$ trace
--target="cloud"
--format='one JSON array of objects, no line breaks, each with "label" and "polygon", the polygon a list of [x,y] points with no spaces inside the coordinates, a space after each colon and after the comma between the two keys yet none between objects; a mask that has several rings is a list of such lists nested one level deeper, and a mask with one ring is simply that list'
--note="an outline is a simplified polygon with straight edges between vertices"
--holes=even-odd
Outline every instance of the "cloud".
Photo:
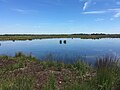
[{"label": "cloud", "polygon": [[114,9],[108,9],[109,11],[120,12],[120,8],[116,8]]},{"label": "cloud", "polygon": [[[120,17],[120,8],[116,8],[114,9],[110,9],[98,11],[92,11],[86,12],[82,12],[82,14],[103,14],[110,13],[114,13],[114,14],[110,19],[110,20],[114,20],[116,18]],[[98,19],[98,21],[99,21],[99,20]]]},{"label": "cloud", "polygon": [[91,2],[91,0],[88,0],[88,1],[84,3],[83,10],[84,12],[86,10]]},{"label": "cloud", "polygon": [[28,11],[21,9],[11,9],[14,11],[22,13],[26,13]]},{"label": "cloud", "polygon": [[106,11],[91,11],[87,12],[83,12],[82,14],[102,14],[108,12]]},{"label": "cloud", "polygon": [[117,18],[120,17],[120,8],[115,8],[117,9],[109,9],[109,11],[117,13],[113,16],[113,18]]},{"label": "cloud", "polygon": [[120,17],[120,12],[119,12],[114,15],[115,18]]},{"label": "cloud", "polygon": [[85,2],[84,6],[83,7],[83,11],[86,10],[87,6],[88,6],[89,2]]},{"label": "cloud", "polygon": [[37,10],[29,10],[21,9],[15,8],[17,9],[10,9],[13,11],[23,14],[28,14],[37,12]]}]

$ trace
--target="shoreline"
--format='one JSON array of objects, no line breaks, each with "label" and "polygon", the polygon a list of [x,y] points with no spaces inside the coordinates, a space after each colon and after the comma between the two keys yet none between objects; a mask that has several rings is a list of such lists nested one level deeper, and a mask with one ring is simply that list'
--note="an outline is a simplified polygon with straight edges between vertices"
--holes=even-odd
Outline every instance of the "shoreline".
[{"label": "shoreline", "polygon": [[120,34],[60,34],[54,35],[56,34],[52,35],[54,34],[49,35],[45,34],[47,35],[42,35],[28,34],[3,34],[5,35],[0,35],[0,41],[13,40],[13,41],[16,40],[28,40],[41,39],[45,39],[60,38],[73,38],[88,39],[95,39],[110,38],[120,38]]},{"label": "shoreline", "polygon": [[[120,65],[117,58],[113,56],[107,56],[99,58],[99,59],[96,63],[96,67],[91,66],[88,64],[84,62],[79,60],[75,63],[71,64],[66,64],[62,62],[52,61],[53,60],[43,61],[39,61],[34,57],[30,55],[26,55],[22,53],[16,53],[14,57],[6,56],[0,56],[0,89],[3,90],[9,89],[10,90],[19,90],[17,89],[26,90],[71,90],[111,90],[111,89],[115,90],[119,90],[120,88]],[[106,83],[106,85],[103,84]]]}]

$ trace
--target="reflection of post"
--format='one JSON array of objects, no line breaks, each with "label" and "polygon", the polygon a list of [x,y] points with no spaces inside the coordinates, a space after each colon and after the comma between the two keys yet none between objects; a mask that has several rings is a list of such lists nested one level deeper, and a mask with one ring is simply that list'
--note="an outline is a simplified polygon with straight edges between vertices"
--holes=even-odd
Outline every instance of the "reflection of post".
[{"label": "reflection of post", "polygon": [[0,45],[1,47],[1,42]]},{"label": "reflection of post", "polygon": [[66,40],[64,40],[64,44],[66,44]]},{"label": "reflection of post", "polygon": [[59,43],[62,44],[62,40],[60,40]]},{"label": "reflection of post", "polygon": [[12,41],[15,42],[15,40]]}]

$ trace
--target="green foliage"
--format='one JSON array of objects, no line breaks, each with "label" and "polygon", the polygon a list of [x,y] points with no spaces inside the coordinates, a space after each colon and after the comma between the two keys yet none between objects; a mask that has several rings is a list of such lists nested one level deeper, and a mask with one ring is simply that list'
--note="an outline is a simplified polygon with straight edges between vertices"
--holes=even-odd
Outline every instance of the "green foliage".
[{"label": "green foliage", "polygon": [[23,76],[19,77],[13,77],[7,78],[6,76],[6,79],[2,80],[1,84],[0,85],[0,90],[33,90],[34,86],[34,79],[32,77],[26,76]]},{"label": "green foliage", "polygon": [[[87,64],[86,62],[78,60],[76,63],[72,64],[66,64],[56,61],[52,61],[51,59],[47,61],[39,61],[31,55],[24,55],[23,53],[19,53],[14,57],[4,56],[0,56],[0,58],[2,61],[0,63],[1,66],[0,71],[0,90],[36,90],[35,85],[37,85],[37,81],[40,78],[44,77],[44,78],[46,82],[42,87],[44,88],[42,90],[86,90],[120,90],[120,62],[119,58],[111,56],[106,56],[98,59],[98,60],[95,67],[93,67]],[[38,82],[38,86],[39,84],[40,86],[42,82],[40,82],[40,84]],[[44,75],[41,77],[39,77],[39,75]],[[30,72],[27,72],[27,70],[29,71],[30,69]],[[53,73],[49,75],[48,76],[49,73]],[[59,81],[56,80],[60,80],[60,84]],[[54,72],[49,72],[52,71]],[[25,73],[24,71],[25,69]]]},{"label": "green foliage", "polygon": [[99,59],[97,63],[97,71],[96,69],[97,73],[95,74],[97,74],[95,78],[95,82],[94,83],[96,82],[96,86],[97,84],[96,88],[100,90],[113,90],[116,83],[120,82],[120,66],[118,66],[118,62],[119,63],[117,58],[116,57],[108,56],[107,57],[99,58]]},{"label": "green foliage", "polygon": [[0,58],[5,59],[10,59],[12,57],[5,55],[1,56],[0,57]]},{"label": "green foliage", "polygon": [[91,68],[90,67],[88,64],[83,61],[79,60],[73,65],[73,67],[74,69],[78,75],[83,75],[88,72],[89,72]]},{"label": "green foliage", "polygon": [[26,55],[21,52],[17,52],[15,55],[15,57],[26,57]]},{"label": "green foliage", "polygon": [[56,79],[54,75],[55,74],[51,74],[48,79],[47,84],[45,85],[43,90],[56,90],[57,87],[55,86],[57,86]]},{"label": "green foliage", "polygon": [[88,84],[90,83],[80,83],[74,82],[74,83],[69,85],[64,88],[64,90],[96,90],[93,88],[91,88],[93,87]]},{"label": "green foliage", "polygon": [[49,68],[56,70],[61,71],[62,68],[64,68],[64,63],[56,61],[55,61],[49,60],[51,61],[42,61],[41,64],[42,64],[44,69],[51,69]]}]

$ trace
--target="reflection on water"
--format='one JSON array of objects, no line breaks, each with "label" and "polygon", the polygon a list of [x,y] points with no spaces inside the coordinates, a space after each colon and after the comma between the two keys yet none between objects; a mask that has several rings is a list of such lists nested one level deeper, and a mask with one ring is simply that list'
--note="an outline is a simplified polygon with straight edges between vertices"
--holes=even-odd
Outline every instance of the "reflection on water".
[{"label": "reflection on water", "polygon": [[[86,39],[73,38],[75,39],[65,38],[61,39],[61,38],[59,39],[49,39],[33,40],[19,41],[15,40],[11,41],[0,41],[0,55],[9,55],[13,56],[15,53],[20,51],[27,54],[33,53],[31,54],[36,57],[41,59],[43,57],[50,53],[52,54],[61,60],[65,62],[67,62],[71,60],[74,60],[79,57],[86,57],[87,60],[89,60],[89,62],[95,62],[93,61],[97,58],[96,57],[105,55],[110,53],[120,55],[120,39],[102,39],[98,40]],[[67,59],[63,59],[66,58],[67,56]]]}]

